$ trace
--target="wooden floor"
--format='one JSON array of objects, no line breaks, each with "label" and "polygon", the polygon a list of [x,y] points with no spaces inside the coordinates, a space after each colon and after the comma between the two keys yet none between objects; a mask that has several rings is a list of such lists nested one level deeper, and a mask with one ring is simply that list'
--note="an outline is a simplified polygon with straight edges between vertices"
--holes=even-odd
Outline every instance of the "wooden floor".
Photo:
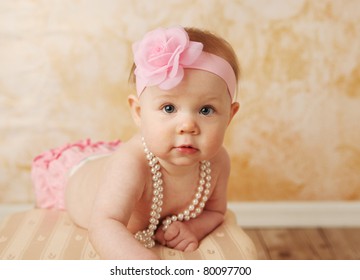
[{"label": "wooden floor", "polygon": [[349,260],[351,259],[360,260],[360,228],[312,228],[290,229],[283,228],[265,229],[253,229],[249,228],[244,230],[252,239],[257,249],[259,259],[266,260]]}]

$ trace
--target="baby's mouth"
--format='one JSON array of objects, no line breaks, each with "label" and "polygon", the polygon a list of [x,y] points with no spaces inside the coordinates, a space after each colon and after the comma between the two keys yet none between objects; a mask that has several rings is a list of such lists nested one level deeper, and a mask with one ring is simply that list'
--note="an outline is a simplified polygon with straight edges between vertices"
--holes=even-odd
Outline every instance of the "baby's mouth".
[{"label": "baby's mouth", "polygon": [[190,145],[183,145],[176,147],[176,150],[181,153],[184,154],[193,154],[199,151],[198,150],[198,149]]}]

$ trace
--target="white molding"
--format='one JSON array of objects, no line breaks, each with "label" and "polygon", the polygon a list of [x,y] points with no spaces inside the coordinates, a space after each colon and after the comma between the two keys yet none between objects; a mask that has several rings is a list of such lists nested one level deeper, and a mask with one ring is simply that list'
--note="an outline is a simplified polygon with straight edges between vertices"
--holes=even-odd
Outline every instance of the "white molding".
[{"label": "white molding", "polygon": [[354,202],[339,202],[334,202],[230,202],[228,206],[235,214],[239,225],[248,228],[252,227],[256,228],[261,227],[360,227],[360,201]]}]

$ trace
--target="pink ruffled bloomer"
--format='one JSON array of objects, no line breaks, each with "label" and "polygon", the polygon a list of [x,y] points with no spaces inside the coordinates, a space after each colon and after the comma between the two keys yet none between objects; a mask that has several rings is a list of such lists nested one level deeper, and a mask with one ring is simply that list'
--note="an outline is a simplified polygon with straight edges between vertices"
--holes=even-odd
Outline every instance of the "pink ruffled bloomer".
[{"label": "pink ruffled bloomer", "polygon": [[63,210],[65,209],[65,189],[70,172],[74,168],[83,161],[83,160],[92,156],[97,156],[109,154],[113,152],[117,149],[121,142],[119,141],[105,142],[101,141],[92,143],[90,139],[80,141],[47,151],[41,154],[34,159],[32,164],[31,177],[34,185],[37,208],[53,208]]}]

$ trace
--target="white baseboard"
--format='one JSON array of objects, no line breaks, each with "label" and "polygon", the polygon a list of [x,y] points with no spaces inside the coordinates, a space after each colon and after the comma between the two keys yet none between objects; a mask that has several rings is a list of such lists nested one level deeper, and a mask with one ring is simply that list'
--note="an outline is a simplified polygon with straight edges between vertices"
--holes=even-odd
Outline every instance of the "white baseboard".
[{"label": "white baseboard", "polygon": [[229,207],[236,215],[238,224],[245,228],[272,227],[360,227],[360,201],[356,202],[235,202],[229,203]]},{"label": "white baseboard", "polygon": [[[238,224],[245,228],[274,227],[360,227],[360,201],[358,202],[230,202],[228,206],[235,213]],[[0,222],[8,215],[17,212],[29,210],[34,208],[34,204],[0,204]]]}]

